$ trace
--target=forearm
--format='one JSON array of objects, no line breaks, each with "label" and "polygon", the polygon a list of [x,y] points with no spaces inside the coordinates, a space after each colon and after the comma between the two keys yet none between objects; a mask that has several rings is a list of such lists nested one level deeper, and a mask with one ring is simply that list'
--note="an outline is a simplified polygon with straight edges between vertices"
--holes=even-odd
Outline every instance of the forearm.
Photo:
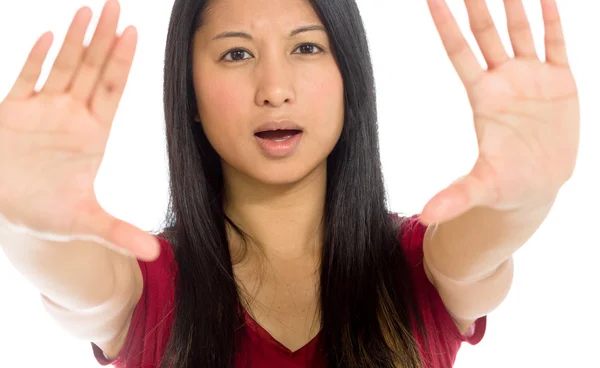
[{"label": "forearm", "polygon": [[539,227],[547,216],[553,203],[544,206],[516,211],[500,211],[479,207],[473,209],[450,221],[428,228],[424,244],[426,256],[430,265],[447,277],[457,281],[468,282],[475,282],[486,278],[494,274],[499,267],[510,259],[514,252],[524,245]]},{"label": "forearm", "polygon": [[[488,314],[497,308],[507,296],[513,281],[514,269],[514,263],[512,257],[503,263],[490,275],[476,282],[460,281],[447,277],[434,267],[430,265],[428,253],[425,253],[424,266],[429,278],[435,286],[440,296],[448,310],[456,320],[472,322],[477,319]],[[466,327],[468,325],[461,323],[462,327]]]},{"label": "forearm", "polygon": [[141,294],[141,274],[135,258],[126,256],[92,241],[54,242],[12,232],[5,227],[0,226],[0,245],[8,259],[23,276],[34,285],[41,294],[43,307],[57,323],[75,337],[95,343],[113,354],[122,344],[122,338],[133,310]]},{"label": "forearm", "polygon": [[0,243],[3,250],[8,259],[19,272],[42,294],[65,309],[74,310],[86,310],[97,306],[109,299],[115,288],[114,266],[113,261],[109,254],[110,249],[90,241],[77,241],[63,242],[44,240],[25,234],[13,232],[4,227],[0,227]]}]

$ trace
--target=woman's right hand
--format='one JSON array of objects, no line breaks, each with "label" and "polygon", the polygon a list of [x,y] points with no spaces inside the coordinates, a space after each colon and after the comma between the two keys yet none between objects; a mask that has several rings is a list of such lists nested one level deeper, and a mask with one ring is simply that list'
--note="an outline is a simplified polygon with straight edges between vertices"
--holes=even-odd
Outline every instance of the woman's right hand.
[{"label": "woman's right hand", "polygon": [[112,123],[126,84],[136,48],[137,34],[134,27],[127,27],[119,37],[116,33],[120,10],[119,1],[111,0],[106,3],[90,45],[85,48],[83,41],[92,16],[91,10],[86,7],[78,9],[46,83],[39,92],[35,87],[52,41],[52,34],[48,32],[41,36],[31,51],[16,82],[7,96],[0,104],[0,214],[8,223],[41,233],[71,236],[90,236],[97,237],[142,259],[152,260],[158,255],[159,244],[154,236],[107,213],[97,201],[94,190],[94,181],[103,158]]}]

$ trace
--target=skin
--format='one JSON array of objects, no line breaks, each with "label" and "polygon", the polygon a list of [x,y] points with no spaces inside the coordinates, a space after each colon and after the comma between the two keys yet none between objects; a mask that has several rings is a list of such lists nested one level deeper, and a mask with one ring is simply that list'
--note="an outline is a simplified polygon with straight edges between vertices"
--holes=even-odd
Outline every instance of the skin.
[{"label": "skin", "polygon": [[[224,206],[228,215],[255,239],[259,247],[250,246],[248,254],[234,268],[235,277],[247,290],[252,303],[246,306],[257,321],[279,341],[292,350],[296,350],[308,342],[318,331],[314,318],[317,311],[317,268],[324,229],[319,226],[323,215],[326,184],[326,159],[340,137],[344,118],[343,80],[331,49],[327,33],[323,30],[311,30],[290,37],[290,32],[302,26],[324,26],[307,0],[266,1],[215,0],[206,14],[204,26],[195,34],[193,50],[193,79],[197,100],[199,121],[212,145],[222,159],[225,187]],[[282,158],[272,158],[263,154],[254,137],[254,130],[267,120],[291,119],[303,128],[301,144],[293,154]],[[246,32],[253,40],[240,37],[213,38],[223,32]],[[241,244],[236,234],[230,232],[230,246],[234,255]]]},{"label": "skin", "polygon": [[487,65],[487,71],[480,65],[444,1],[428,0],[429,8],[445,49],[465,88],[473,111],[474,123],[479,149],[479,157],[470,172],[434,196],[425,206],[420,216],[421,221],[428,226],[424,241],[424,266],[430,280],[436,287],[446,307],[463,333],[477,319],[490,313],[501,304],[511,288],[514,267],[512,255],[528,241],[547,217],[561,188],[572,177],[578,153],[580,129],[579,97],[574,77],[569,64],[559,12],[555,0],[540,0],[544,24],[545,60],[540,60],[535,48],[531,28],[521,0],[504,0],[506,19],[514,57],[508,55],[484,0],[465,0],[472,31]]},{"label": "skin", "polygon": [[[305,1],[217,0],[205,26],[194,39],[194,84],[198,98],[198,118],[223,161],[226,189],[225,207],[227,214],[258,241],[262,254],[252,252],[236,266],[235,275],[251,294],[261,280],[263,285],[249,309],[270,334],[293,351],[316,334],[310,317],[316,313],[315,272],[322,236],[321,222],[325,189],[326,157],[339,137],[343,120],[343,84],[323,32],[312,31],[292,39],[285,38],[292,28],[320,22]],[[128,27],[119,37],[115,35],[119,13],[119,2],[112,0],[106,4],[89,48],[81,45],[92,14],[86,6],[77,13],[43,90],[34,90],[53,37],[49,32],[39,37],[11,91],[0,105],[0,159],[0,169],[9,180],[2,182],[0,244],[14,266],[39,288],[46,301],[45,306],[60,324],[82,338],[95,342],[111,358],[121,350],[143,283],[137,260],[119,253],[124,250],[146,261],[158,257],[158,245],[154,236],[105,212],[95,199],[93,183],[116,110],[125,87],[137,41],[136,28]],[[512,255],[534,234],[549,212],[560,188],[572,175],[577,154],[579,134],[578,92],[569,66],[558,11],[554,0],[541,0],[545,29],[545,62],[539,61],[521,0],[505,0],[508,28],[515,57],[507,56],[483,0],[465,0],[471,27],[489,69],[482,70],[443,0],[428,0],[430,11],[450,59],[467,90],[474,114],[480,157],[470,173],[434,197],[423,209],[420,220],[428,226],[424,241],[424,270],[463,334],[476,319],[493,311],[502,301],[511,287],[513,271]],[[252,136],[254,129],[267,119],[291,118],[305,128],[302,143],[294,156],[274,161],[260,155]],[[243,44],[253,56],[240,64],[222,64],[217,57],[230,46],[207,41],[215,34],[233,28],[251,33],[255,41],[227,40],[236,48]],[[307,56],[294,53],[298,45],[308,41],[321,44],[326,53]],[[78,239],[50,241],[46,235],[78,235]],[[94,258],[97,269],[74,267]],[[257,279],[255,269],[265,265],[264,280]],[[240,241],[232,233],[230,244],[234,251]],[[52,173],[38,169],[52,167]],[[43,191],[34,186],[43,182]]]},{"label": "skin", "polygon": [[[471,172],[440,192],[427,203],[421,214],[421,220],[428,228],[424,241],[424,268],[429,279],[437,289],[460,331],[464,333],[475,320],[493,311],[504,299],[510,290],[514,269],[512,254],[528,241],[546,218],[562,185],[571,177],[577,156],[579,136],[579,104],[575,82],[569,66],[558,10],[554,0],[541,0],[545,31],[545,63],[538,58],[527,16],[520,0],[505,0],[508,28],[515,57],[509,57],[502,44],[484,0],[465,0],[471,28],[487,64],[486,71],[479,64],[444,1],[429,0],[428,5],[446,51],[466,89],[472,107],[479,148],[479,157]],[[262,162],[250,171],[245,165],[247,157],[226,144],[238,136],[227,135],[227,129],[236,133],[237,124],[213,125],[209,114],[207,134],[225,161],[232,165],[225,170],[230,181],[239,173],[271,184],[276,178],[283,179],[289,171],[265,171]],[[254,8],[264,2],[259,0],[228,8],[227,22],[238,21],[238,16],[259,17],[266,14],[273,16],[254,28],[262,29],[279,26],[281,17],[294,16],[287,3]],[[249,68],[257,72],[254,81],[240,71],[242,91],[248,86],[255,86],[254,103],[263,107],[267,100],[263,95],[260,62],[268,57],[278,74],[266,74],[282,84],[280,92],[284,93],[289,70],[274,62],[279,60],[262,44],[267,53]],[[249,200],[241,198],[226,205],[235,214],[244,214],[255,220],[250,223],[268,239],[265,230],[273,227],[271,220],[282,221],[248,205]],[[308,111],[315,111],[328,105],[328,95],[323,95]],[[287,248],[289,234],[282,230],[279,244],[287,245],[280,252],[294,251]],[[243,189],[232,182],[228,187],[228,194],[235,199],[234,189]],[[231,109],[224,103],[219,106],[230,114],[237,114],[238,107]],[[289,89],[289,95],[279,95],[279,101],[291,101],[294,96]],[[208,107],[200,96],[199,106],[201,115]],[[311,228],[298,226],[294,228],[304,236]],[[275,193],[272,203],[263,207],[275,208],[279,199]],[[242,139],[238,148],[250,154]],[[201,88],[202,78],[195,77],[195,82]],[[210,95],[226,95],[217,89]],[[223,1],[223,8],[235,1]],[[315,197],[302,197],[302,203]],[[310,193],[316,196],[321,187]]]}]

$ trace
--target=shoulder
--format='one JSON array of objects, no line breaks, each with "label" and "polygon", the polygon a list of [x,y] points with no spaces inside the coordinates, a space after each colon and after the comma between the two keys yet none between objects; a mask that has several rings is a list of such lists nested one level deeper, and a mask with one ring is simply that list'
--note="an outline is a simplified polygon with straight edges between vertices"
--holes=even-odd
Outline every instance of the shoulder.
[{"label": "shoulder", "polygon": [[144,284],[144,288],[147,292],[148,286],[154,289],[159,288],[157,289],[173,288],[177,271],[177,266],[173,246],[171,240],[162,233],[155,236],[159,242],[160,246],[160,252],[158,258],[152,261],[144,261],[138,260],[142,273]]},{"label": "shoulder", "polygon": [[396,213],[391,213],[391,217],[397,230],[397,238],[412,267],[418,267],[419,264],[422,264],[423,254],[423,241],[428,227],[421,223],[418,215],[404,215]]},{"label": "shoulder", "polygon": [[158,258],[154,261],[148,263],[165,269],[170,269],[171,274],[177,267],[174,251],[173,244],[169,237],[166,236],[164,232],[155,236],[159,240],[160,246],[160,254]]},{"label": "shoulder", "polygon": [[153,261],[138,261],[142,279],[142,292],[131,317],[124,345],[117,357],[111,360],[103,354],[100,348],[92,343],[95,359],[102,365],[111,364],[116,367],[140,367],[157,366],[167,343],[170,329],[174,319],[175,281],[177,268],[171,243],[162,233],[156,236],[160,244],[160,255]]},{"label": "shoulder", "polygon": [[485,332],[487,318],[483,317],[476,321],[465,334],[461,333],[456,323],[445,306],[437,290],[428,276],[424,262],[423,245],[428,226],[420,222],[418,214],[406,216],[393,213],[392,217],[398,228],[398,239],[408,262],[414,286],[415,297],[423,315],[427,328],[436,329],[446,332],[440,337],[457,343],[466,342],[474,345],[480,342]]}]

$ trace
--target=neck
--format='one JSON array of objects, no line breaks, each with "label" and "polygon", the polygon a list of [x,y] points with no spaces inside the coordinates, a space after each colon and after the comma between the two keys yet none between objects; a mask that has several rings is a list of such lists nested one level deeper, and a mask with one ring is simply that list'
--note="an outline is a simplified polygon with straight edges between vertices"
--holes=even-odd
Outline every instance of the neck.
[{"label": "neck", "polygon": [[[248,235],[248,253],[255,253],[253,249],[256,244],[262,254],[272,260],[292,260],[307,257],[320,256],[324,231],[323,223],[326,188],[326,161],[300,181],[292,184],[273,185],[258,182],[225,165],[223,170],[225,187],[224,209],[229,218]],[[233,231],[228,231],[233,255],[241,244],[239,236]]]}]

